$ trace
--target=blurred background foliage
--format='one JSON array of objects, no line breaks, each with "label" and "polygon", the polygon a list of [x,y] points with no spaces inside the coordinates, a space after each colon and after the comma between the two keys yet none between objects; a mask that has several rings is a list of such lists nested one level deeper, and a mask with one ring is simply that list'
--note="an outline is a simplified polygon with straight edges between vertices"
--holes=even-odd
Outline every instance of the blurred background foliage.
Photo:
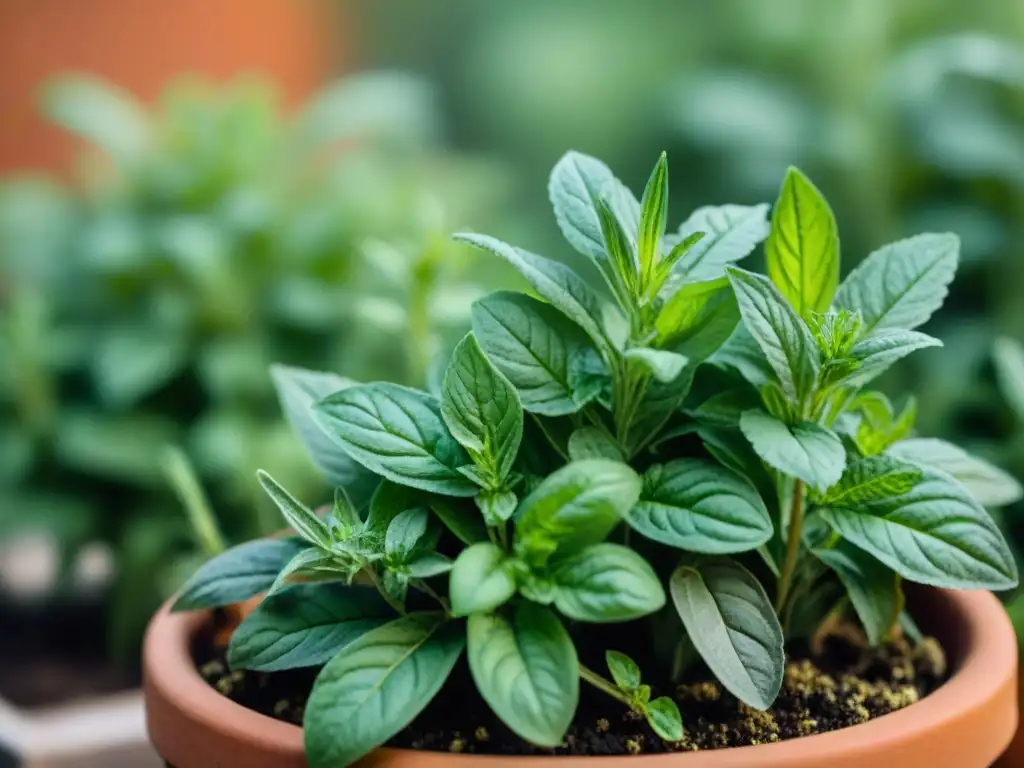
[{"label": "blurred background foliage", "polygon": [[[121,554],[116,596],[126,639],[137,633],[155,598],[136,578],[160,564],[173,584],[176,564],[195,553],[188,527],[159,467],[160,445],[178,442],[195,464],[229,539],[262,529],[252,468],[261,464],[313,500],[319,486],[279,419],[266,365],[277,361],[366,378],[422,381],[433,355],[459,334],[467,305],[482,289],[508,278],[446,238],[454,228],[475,228],[588,270],[562,243],[542,193],[551,165],[569,148],[600,156],[634,189],[640,189],[660,150],[669,150],[673,222],[701,204],[771,202],[787,165],[799,165],[837,209],[847,269],[881,244],[924,230],[957,232],[963,240],[963,261],[949,301],[927,329],[948,348],[916,356],[887,377],[891,394],[917,390],[920,434],[946,437],[1024,474],[1020,421],[998,387],[992,344],[998,335],[1024,340],[1024,267],[1017,253],[1024,234],[1024,3],[950,3],[939,0],[635,0],[519,0],[516,4],[470,0],[351,0],[332,20],[357,47],[342,58],[358,69],[409,72],[342,80],[287,117],[275,104],[273,86],[246,79],[222,87],[180,79],[153,105],[87,80],[65,80],[41,92],[46,113],[105,152],[86,151],[75,168],[46,178],[8,180],[0,196],[0,535],[28,522],[58,529],[68,549],[99,536]],[[1003,511],[1004,522],[1024,545],[1023,507]]]}]

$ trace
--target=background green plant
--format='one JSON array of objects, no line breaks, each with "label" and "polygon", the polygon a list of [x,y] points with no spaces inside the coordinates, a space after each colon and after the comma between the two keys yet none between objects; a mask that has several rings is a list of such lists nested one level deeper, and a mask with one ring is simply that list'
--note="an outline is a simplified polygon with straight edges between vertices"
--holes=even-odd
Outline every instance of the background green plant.
[{"label": "background green plant", "polygon": [[312,493],[322,482],[298,451],[280,412],[266,366],[275,361],[423,384],[432,355],[455,341],[487,272],[445,235],[456,222],[488,216],[503,197],[504,171],[489,162],[444,150],[434,95],[423,82],[400,74],[374,73],[339,81],[311,100],[293,118],[282,115],[270,85],[246,79],[222,87],[188,79],[170,85],[157,104],[145,105],[107,83],[71,75],[48,85],[41,97],[47,115],[90,145],[67,178],[10,179],[0,190],[0,536],[38,527],[56,536],[66,576],[83,544],[104,541],[115,554],[116,582],[110,597],[110,632],[118,656],[128,660],[156,603],[202,555],[161,468],[165,445],[180,444],[191,457],[228,539],[250,538],[275,526],[252,474],[258,465],[278,466],[289,482]]}]

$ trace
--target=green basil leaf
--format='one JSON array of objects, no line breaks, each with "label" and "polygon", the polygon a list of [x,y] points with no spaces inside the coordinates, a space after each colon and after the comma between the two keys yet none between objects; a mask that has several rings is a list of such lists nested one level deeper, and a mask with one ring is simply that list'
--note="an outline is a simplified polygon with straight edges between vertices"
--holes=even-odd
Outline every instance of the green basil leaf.
[{"label": "green basil leaf", "polygon": [[639,666],[627,655],[618,651],[608,650],[605,655],[606,662],[615,684],[621,689],[627,692],[632,692],[639,688],[641,681],[641,672]]},{"label": "green basil leaf", "polygon": [[674,352],[641,347],[634,347],[625,351],[625,358],[636,362],[657,381],[665,384],[669,384],[677,379],[689,361],[686,356]]},{"label": "green basil leaf", "polygon": [[934,438],[912,438],[897,442],[888,448],[887,454],[912,463],[921,467],[938,469],[950,475],[965,486],[981,505],[991,507],[998,507],[1015,503],[1023,497],[1020,483],[1005,471],[981,459],[946,441]]},{"label": "green basil leaf", "polygon": [[428,527],[432,519],[425,508],[418,507],[403,511],[394,517],[387,528],[385,539],[385,552],[391,562],[406,562],[414,552],[428,536]]},{"label": "green basil leaf", "polygon": [[593,458],[603,458],[621,462],[625,460],[621,447],[608,433],[596,427],[580,427],[572,432],[569,438],[568,449],[570,458],[575,461]]},{"label": "green basil leaf", "polygon": [[856,362],[856,369],[842,380],[846,385],[856,387],[863,386],[886,371],[897,361],[917,350],[929,347],[942,346],[941,341],[920,332],[898,329],[890,329],[877,332],[856,344],[850,352],[850,358]]},{"label": "green basil leaf", "polygon": [[304,539],[310,543],[323,548],[331,548],[331,539],[325,522],[311,510],[304,506],[293,497],[268,474],[262,470],[257,470],[257,479],[264,490],[279,509],[289,526]]},{"label": "green basil leaf", "polygon": [[530,561],[541,565],[556,549],[563,553],[571,553],[601,541],[619,524],[638,499],[641,487],[640,477],[627,464],[604,459],[589,459],[570,463],[550,474],[521,502],[516,524],[516,553]]},{"label": "green basil leaf", "polygon": [[956,234],[922,234],[887,245],[872,253],[851,272],[839,287],[835,302],[838,307],[861,313],[864,321],[863,334],[891,328],[909,330],[925,323],[944,301],[958,264],[960,242]]},{"label": "green basil leaf", "polygon": [[452,612],[456,616],[465,616],[476,613],[487,613],[494,610],[509,600],[516,593],[516,583],[513,572],[513,563],[505,551],[491,542],[480,542],[465,549],[455,561],[449,580],[449,594]]},{"label": "green basil leaf", "polygon": [[1011,553],[995,524],[966,488],[942,471],[924,468],[919,482],[909,491],[898,496],[857,502],[848,506],[822,506],[819,511],[828,524],[846,540],[876,557],[883,563],[909,580],[933,586],[960,589],[1007,589],[1017,585],[1017,569]]},{"label": "green basil leaf", "polygon": [[600,197],[593,202],[601,225],[602,237],[612,264],[613,274],[605,277],[609,287],[620,296],[623,303],[631,301],[631,297],[637,292],[638,268],[634,253],[635,249],[634,242],[635,238],[623,230],[609,202]]},{"label": "green basil leaf", "polygon": [[435,577],[450,572],[454,564],[448,557],[435,552],[418,555],[406,564],[408,575],[412,578],[422,579]]},{"label": "green basil leaf", "polygon": [[493,473],[496,481],[503,480],[509,473],[516,458],[523,435],[523,410],[516,392],[509,380],[487,359],[471,332],[465,336],[454,352],[444,380],[441,408],[443,417],[452,435],[489,471]]},{"label": "green basil leaf", "polygon": [[845,542],[839,542],[837,546],[812,550],[815,556],[835,572],[843,585],[872,645],[878,645],[885,641],[898,621],[904,602],[899,576],[869,554]]},{"label": "green basil leaf", "polygon": [[655,320],[657,346],[683,355],[696,362],[705,360],[717,351],[736,329],[740,316],[735,294],[727,278],[723,277],[712,281],[686,283],[668,299]]},{"label": "green basil leaf", "polygon": [[567,617],[580,621],[604,623],[626,621],[654,613],[665,604],[665,594],[659,579],[645,559],[631,549],[617,544],[602,543],[591,546],[552,564],[550,577],[555,586],[553,601],[556,608]]},{"label": "green basil leaf", "polygon": [[1014,339],[1006,337],[1000,337],[994,342],[993,358],[996,380],[1003,397],[1013,412],[1019,420],[1024,420],[1024,347]]},{"label": "green basil leaf", "polygon": [[660,253],[660,241],[666,227],[668,198],[669,193],[667,157],[666,153],[662,152],[650,177],[643,193],[637,242],[637,251],[641,274],[645,280],[649,280]]},{"label": "green basil leaf", "polygon": [[339,569],[340,563],[336,563],[335,555],[318,547],[314,546],[299,552],[281,568],[274,581],[267,591],[267,595],[273,595],[287,586],[293,577],[312,577],[318,580],[322,577],[328,580],[346,580],[346,572]]},{"label": "green basil leaf", "polygon": [[681,714],[675,701],[668,697],[662,696],[646,704],[645,715],[649,724],[656,734],[663,739],[670,742],[682,741],[684,735],[684,731]]},{"label": "green basil leaf", "polygon": [[580,380],[584,372],[602,369],[603,362],[594,346],[580,328],[554,307],[524,294],[502,291],[490,295],[474,303],[471,311],[474,334],[486,355],[516,388],[524,409],[541,415],[558,416],[576,412],[596,396],[598,390],[582,387]]},{"label": "green basil leaf", "polygon": [[782,629],[763,587],[752,574],[736,562],[722,557],[692,565],[681,565],[671,576],[670,589],[673,600],[691,641],[718,680],[741,701],[759,710],[768,709],[781,689],[785,666]]},{"label": "green basil leaf", "polygon": [[767,278],[731,266],[728,271],[746,328],[760,347],[788,397],[797,402],[814,389],[820,364],[820,355],[817,345],[805,323]]},{"label": "green basil leaf", "polygon": [[840,481],[825,492],[817,502],[822,505],[854,506],[860,503],[880,500],[902,495],[910,491],[921,479],[922,473],[916,466],[896,458],[883,456],[874,456],[860,459],[847,466]]},{"label": "green basil leaf", "polygon": [[768,204],[761,204],[753,206],[729,205],[700,207],[679,228],[679,238],[684,239],[699,231],[706,235],[691,247],[682,259],[677,263],[673,273],[672,282],[708,280],[723,277],[726,265],[745,258],[770,233],[767,218]]},{"label": "green basil leaf", "polygon": [[350,765],[406,727],[429,703],[441,688],[465,647],[465,631],[460,623],[447,621],[441,613],[417,613],[397,619],[370,631],[346,646],[323,669],[318,676],[305,708],[304,725],[306,755],[311,765],[328,766]]},{"label": "green basil leaf", "polygon": [[288,587],[266,598],[233,633],[228,650],[228,660],[231,668],[267,672],[324,665],[340,650],[364,634],[394,618],[394,612],[373,588],[332,584],[296,584]]},{"label": "green basil leaf", "polygon": [[330,437],[314,416],[313,409],[317,402],[331,394],[354,385],[353,381],[333,374],[274,364],[270,372],[284,415],[315,465],[332,487],[344,487],[357,505],[362,505],[371,496],[379,478],[348,455],[340,445]]},{"label": "green basil leaf", "polygon": [[579,696],[579,664],[572,640],[559,619],[550,609],[524,602],[517,607],[511,620],[495,614],[474,614],[468,618],[467,649],[470,668],[480,694],[498,717],[517,735],[538,746],[555,747],[560,745],[575,714]]},{"label": "green basil leaf", "polygon": [[773,468],[805,482],[812,488],[823,493],[841,479],[845,467],[846,453],[840,438],[830,430],[813,422],[799,422],[790,426],[761,410],[752,410],[742,413],[740,423],[741,430],[759,456]]},{"label": "green basil leaf", "polygon": [[598,294],[581,278],[567,266],[515,247],[488,236],[472,234],[456,234],[455,239],[493,253],[506,260],[520,272],[539,294],[586,332],[599,349],[610,357],[614,352],[614,347],[601,324],[605,306]]},{"label": "green basil leaf", "polygon": [[281,569],[307,545],[297,537],[280,539],[258,540],[233,547],[205,563],[184,585],[173,606],[173,611],[185,611],[223,606],[244,601],[270,588]]},{"label": "green basil leaf", "polygon": [[713,554],[735,553],[754,549],[770,539],[773,531],[769,514],[757,492],[744,478],[729,470],[701,460],[681,459],[662,465],[653,465],[645,474],[640,500],[628,514],[626,520],[630,527],[646,537],[667,545],[689,551]]},{"label": "green basil leaf", "polygon": [[518,504],[518,498],[514,492],[508,491],[483,491],[474,498],[487,525],[497,526],[510,519],[515,512]]},{"label": "green basil leaf", "polygon": [[407,510],[423,506],[430,497],[419,490],[385,480],[380,483],[371,499],[368,514],[364,528],[366,533],[380,540],[381,551],[383,551],[384,539],[390,524],[398,514]]},{"label": "green basil leaf", "polygon": [[807,319],[814,313],[825,313],[831,304],[839,281],[840,261],[840,250],[837,226],[834,215],[824,197],[808,178],[796,168],[789,167],[772,214],[771,229],[765,247],[768,276],[800,316]]},{"label": "green basil leaf", "polygon": [[397,483],[445,495],[473,496],[478,488],[458,472],[457,468],[468,463],[468,458],[460,445],[449,433],[442,417],[440,405],[436,398],[419,391],[391,383],[378,383],[348,388],[321,400],[316,407],[316,415],[323,427],[331,432],[350,455],[368,469]]}]

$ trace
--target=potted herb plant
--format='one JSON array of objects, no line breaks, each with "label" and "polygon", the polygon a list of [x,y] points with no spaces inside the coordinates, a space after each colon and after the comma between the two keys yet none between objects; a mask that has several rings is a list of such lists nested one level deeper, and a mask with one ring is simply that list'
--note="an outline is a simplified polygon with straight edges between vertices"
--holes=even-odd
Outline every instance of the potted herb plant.
[{"label": "potted herb plant", "polygon": [[[941,343],[916,329],[940,306],[957,267],[958,239],[951,234],[922,234],[876,250],[840,283],[839,241],[833,213],[817,189],[796,169],[789,170],[768,224],[767,205],[706,207],[666,233],[668,177],[663,155],[639,201],[595,159],[570,152],[553,170],[549,193],[566,240],[595,262],[613,303],[565,266],[484,235],[456,236],[515,265],[541,298],[502,290],[481,300],[434,393],[382,382],[357,386],[323,373],[292,371],[289,417],[317,461],[342,483],[327,515],[314,514],[264,472],[259,479],[295,534],[238,546],[202,567],[149,627],[144,658],[149,732],[158,751],[175,768],[231,763],[256,766],[453,765],[467,752],[496,755],[489,764],[510,765],[526,756],[551,765],[570,755],[649,753],[644,765],[723,766],[990,765],[1016,726],[1016,654],[1013,633],[996,599],[980,590],[1012,588],[1017,568],[997,528],[968,488],[923,457],[902,458],[899,449],[913,429],[913,405],[898,410],[869,383],[902,356]],[[268,594],[234,633],[223,658],[210,649],[208,609],[261,595]],[[767,277],[734,266],[766,238]]]}]

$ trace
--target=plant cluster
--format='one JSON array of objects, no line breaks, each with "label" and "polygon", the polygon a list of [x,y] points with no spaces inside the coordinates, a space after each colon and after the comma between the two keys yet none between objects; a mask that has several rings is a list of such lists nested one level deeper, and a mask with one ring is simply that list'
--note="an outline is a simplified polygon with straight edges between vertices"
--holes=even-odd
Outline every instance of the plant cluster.
[{"label": "plant cluster", "polygon": [[[567,242],[592,261],[607,284],[609,299],[564,265],[481,234],[456,236],[515,265],[540,298],[503,290],[473,304],[471,332],[459,343],[435,392],[385,382],[357,385],[325,373],[290,371],[289,418],[316,460],[340,486],[331,512],[318,516],[263,473],[261,482],[297,536],[242,544],[199,570],[175,602],[177,611],[227,604],[267,590],[267,598],[233,635],[228,654],[232,667],[262,671],[323,665],[304,712],[307,754],[312,766],[347,765],[400,731],[432,700],[465,650],[479,695],[512,731],[538,746],[558,747],[574,717],[583,680],[645,717],[664,740],[680,740],[685,725],[671,696],[655,696],[650,684],[681,677],[699,659],[736,698],[756,709],[768,708],[781,690],[785,642],[808,636],[833,614],[856,616],[872,645],[915,627],[904,606],[902,580],[949,588],[1006,589],[1017,584],[1017,569],[997,528],[970,490],[940,467],[913,434],[914,404],[898,410],[870,382],[908,353],[941,343],[916,329],[941,305],[958,263],[958,239],[951,234],[923,234],[872,252],[842,283],[836,219],[819,191],[796,169],[789,170],[768,222],[768,205],[700,207],[676,230],[667,230],[668,164],[661,156],[639,201],[597,159],[569,152],[552,171],[549,193]],[[735,266],[764,239],[767,277]],[[611,636],[634,639],[628,649],[648,670],[647,678],[624,649],[603,647]],[[627,634],[591,628],[633,621]]]},{"label": "plant cluster", "polygon": [[81,545],[99,541],[114,550],[116,570],[109,625],[119,657],[133,660],[148,615],[203,558],[167,484],[160,459],[166,444],[180,444],[193,460],[230,540],[246,540],[278,525],[252,474],[260,465],[273,465],[301,493],[318,494],[324,486],[284,423],[266,369],[271,361],[331,369],[342,364],[353,374],[422,383],[431,346],[455,344],[465,324],[479,271],[468,274],[470,249],[450,244],[445,218],[486,215],[497,170],[473,159],[447,155],[436,145],[436,114],[429,90],[416,79],[377,73],[339,81],[287,119],[275,103],[273,91],[258,81],[239,81],[222,87],[189,81],[173,82],[155,105],[143,104],[106,83],[76,76],[49,84],[42,99],[49,117],[89,144],[73,183],[45,179],[11,180],[0,192],[0,538],[24,527],[41,527],[56,538],[69,571]]}]

